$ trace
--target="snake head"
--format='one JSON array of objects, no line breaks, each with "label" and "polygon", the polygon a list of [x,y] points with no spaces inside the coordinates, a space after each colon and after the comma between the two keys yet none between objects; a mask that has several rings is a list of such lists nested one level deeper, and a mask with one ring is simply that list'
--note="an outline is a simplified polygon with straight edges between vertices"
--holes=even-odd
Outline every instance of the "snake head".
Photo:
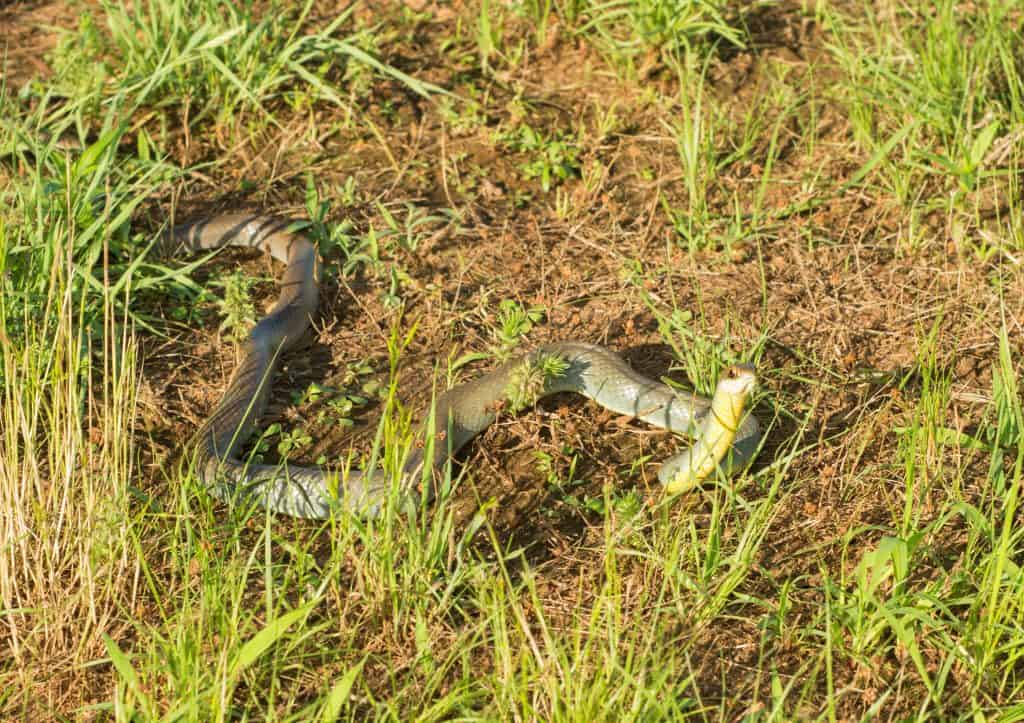
[{"label": "snake head", "polygon": [[755,388],[757,381],[755,368],[749,364],[736,364],[727,368],[719,378],[718,387],[721,391],[733,398],[745,401]]}]

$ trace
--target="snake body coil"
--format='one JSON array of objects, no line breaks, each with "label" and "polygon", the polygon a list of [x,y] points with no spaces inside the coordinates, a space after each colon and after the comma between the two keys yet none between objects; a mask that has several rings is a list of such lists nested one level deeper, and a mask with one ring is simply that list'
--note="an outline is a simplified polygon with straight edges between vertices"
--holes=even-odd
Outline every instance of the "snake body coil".
[{"label": "snake body coil", "polygon": [[[269,389],[279,357],[304,335],[319,300],[319,262],[314,245],[287,220],[259,215],[229,213],[174,228],[168,237],[177,252],[208,250],[230,245],[260,248],[287,265],[277,303],[256,325],[241,350],[241,360],[220,403],[198,431],[195,440],[197,476],[213,495],[227,501],[250,499],[273,511],[300,517],[323,519],[342,509],[367,517],[377,516],[389,495],[390,481],[382,471],[338,473],[299,466],[247,464],[236,457],[266,407]],[[545,378],[537,398],[563,391],[580,392],[613,412],[641,419],[658,427],[694,436],[694,446],[664,463],[658,475],[670,493],[684,490],[712,474],[720,466],[726,474],[747,464],[757,449],[761,431],[753,415],[744,415],[744,405],[755,383],[753,369],[744,365],[733,367],[721,379],[712,401],[695,394],[681,394],[632,370],[616,353],[602,347],[576,342],[561,342],[542,347],[439,396],[432,421],[425,422],[420,441],[403,466],[398,504],[414,504],[419,498],[422,479],[424,494],[432,494],[424,449],[433,448],[432,467],[436,469],[494,420],[519,369],[551,357],[561,358],[565,372]]]}]

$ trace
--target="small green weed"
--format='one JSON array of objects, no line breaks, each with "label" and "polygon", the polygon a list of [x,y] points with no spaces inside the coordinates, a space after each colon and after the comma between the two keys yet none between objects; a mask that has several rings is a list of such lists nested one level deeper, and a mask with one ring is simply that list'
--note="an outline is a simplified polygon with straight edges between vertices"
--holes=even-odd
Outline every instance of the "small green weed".
[{"label": "small green weed", "polygon": [[499,325],[494,331],[495,340],[498,345],[494,353],[500,359],[506,358],[532,330],[535,324],[540,322],[544,317],[545,311],[543,307],[535,306],[528,308],[513,300],[507,299],[500,302],[497,312]]},{"label": "small green weed", "polygon": [[526,359],[510,372],[508,383],[504,391],[510,411],[514,414],[534,405],[551,381],[564,375],[569,367],[568,361],[556,355],[539,354],[535,359]]},{"label": "small green weed", "polygon": [[375,372],[367,362],[354,362],[349,364],[341,378],[339,387],[330,387],[315,383],[310,384],[301,394],[293,395],[293,403],[300,406],[309,404],[320,407],[315,416],[316,423],[350,427],[354,424],[353,413],[368,404],[371,399],[378,398],[382,391],[381,385],[375,379],[369,378]]},{"label": "small green weed", "polygon": [[258,281],[241,271],[235,271],[213,282],[213,285],[224,290],[223,296],[217,302],[224,320],[220,323],[220,331],[227,334],[228,338],[236,342],[241,342],[247,337],[250,329],[256,320],[256,310],[250,296],[251,289]]},{"label": "small green weed", "polygon": [[527,154],[531,157],[520,166],[525,178],[530,179],[539,178],[542,190],[546,193],[562,181],[580,176],[581,166],[580,156],[581,150],[578,139],[571,134],[559,131],[547,136],[524,123],[515,131],[501,136],[501,141],[508,149]]}]

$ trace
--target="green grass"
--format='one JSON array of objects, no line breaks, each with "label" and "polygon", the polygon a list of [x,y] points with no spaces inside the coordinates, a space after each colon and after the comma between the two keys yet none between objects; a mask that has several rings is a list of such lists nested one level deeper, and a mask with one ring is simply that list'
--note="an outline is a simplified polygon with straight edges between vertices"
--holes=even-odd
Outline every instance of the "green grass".
[{"label": "green grass", "polygon": [[[95,5],[49,55],[54,75],[0,90],[0,714],[10,719],[271,720],[1018,720],[1024,695],[1024,533],[1020,524],[1024,458],[1020,325],[1022,61],[1015,3],[779,3],[526,1],[376,12],[303,4],[154,0]],[[710,482],[700,492],[667,499],[650,477],[669,443],[604,418],[592,405],[559,400],[487,434],[446,477],[439,500],[409,513],[390,507],[379,521],[298,522],[211,501],[175,450],[221,389],[234,360],[218,350],[261,313],[266,262],[161,259],[150,247],[170,218],[243,203],[305,216],[327,264],[315,351],[288,359],[272,417],[254,454],[398,471],[412,448],[416,415],[450,379],[465,379],[521,350],[567,334],[621,348],[656,346],[651,368],[706,394],[728,363],[754,361],[762,382],[755,409],[769,436],[752,471]],[[813,28],[796,60],[771,43],[776,24]],[[524,369],[524,395],[533,377],[558,371]]]},{"label": "green grass", "polygon": [[835,57],[852,80],[845,101],[857,143],[871,151],[891,142],[894,146],[877,175],[898,203],[926,211],[936,208],[950,213],[967,212],[1013,190],[1019,181],[1011,170],[1018,162],[1013,135],[1022,121],[1022,78],[1013,19],[1017,4],[994,1],[984,3],[976,13],[961,13],[955,2],[911,3],[893,10],[891,18],[883,23],[869,15],[853,22],[838,11],[825,10],[823,20],[833,31]]}]

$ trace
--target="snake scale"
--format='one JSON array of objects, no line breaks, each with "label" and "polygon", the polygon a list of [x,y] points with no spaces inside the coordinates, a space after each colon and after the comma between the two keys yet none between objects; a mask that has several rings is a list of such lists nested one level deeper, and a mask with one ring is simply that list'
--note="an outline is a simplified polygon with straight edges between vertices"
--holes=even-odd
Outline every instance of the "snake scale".
[{"label": "snake scale", "polygon": [[[323,519],[345,511],[366,517],[379,516],[392,491],[390,478],[381,470],[339,472],[288,465],[249,464],[237,456],[266,407],[271,384],[280,355],[296,344],[307,330],[318,302],[320,265],[315,245],[289,219],[243,213],[218,215],[173,228],[167,237],[172,253],[186,253],[229,246],[256,247],[286,264],[279,297],[271,311],[258,321],[240,350],[240,361],[219,404],[201,426],[193,439],[197,477],[214,496],[226,501],[250,500],[275,512],[301,517]],[[560,360],[560,373],[544,375],[536,398],[563,391],[580,393],[608,409],[694,438],[693,446],[662,464],[658,477],[670,493],[688,489],[721,468],[726,475],[746,465],[756,452],[761,434],[757,419],[743,410],[756,382],[754,370],[745,364],[731,367],[722,375],[712,399],[679,392],[634,371],[618,354],[603,347],[572,341],[551,344],[507,362],[479,378],[461,384],[440,395],[402,469],[397,502],[403,509],[433,495],[432,472],[444,466],[448,459],[496,418],[518,371],[552,357]]]}]

